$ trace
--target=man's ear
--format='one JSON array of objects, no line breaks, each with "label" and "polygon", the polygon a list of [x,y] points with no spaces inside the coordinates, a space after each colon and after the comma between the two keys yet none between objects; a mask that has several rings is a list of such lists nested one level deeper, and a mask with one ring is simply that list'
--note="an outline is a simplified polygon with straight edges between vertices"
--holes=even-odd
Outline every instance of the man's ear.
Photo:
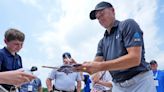
[{"label": "man's ear", "polygon": [[4,42],[7,44],[8,41],[5,39],[4,38]]}]

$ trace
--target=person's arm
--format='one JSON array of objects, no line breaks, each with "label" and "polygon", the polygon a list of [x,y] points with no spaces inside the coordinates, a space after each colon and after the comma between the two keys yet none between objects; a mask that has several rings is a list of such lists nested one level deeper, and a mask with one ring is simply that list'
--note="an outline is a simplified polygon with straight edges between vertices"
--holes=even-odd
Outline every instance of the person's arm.
[{"label": "person's arm", "polygon": [[100,62],[104,61],[104,60],[102,56],[97,56],[94,58],[94,62]]},{"label": "person's arm", "polygon": [[36,78],[36,77],[30,74],[28,74],[20,70],[16,70],[14,71],[0,72],[0,83],[3,84],[18,85],[20,85],[26,82],[28,82]]},{"label": "person's arm", "polygon": [[100,70],[107,70],[111,71],[116,70],[122,70],[137,66],[140,64],[141,60],[141,56],[142,48],[139,46],[135,46],[137,47],[131,47],[127,48],[128,54],[127,54],[116,59],[111,60],[104,62],[101,63],[101,67]]},{"label": "person's arm", "polygon": [[84,78],[83,72],[80,72],[80,75],[83,82]]},{"label": "person's arm", "polygon": [[53,90],[52,83],[51,84],[52,80],[49,78],[47,78],[46,83],[48,91],[49,92],[51,92]]},{"label": "person's arm", "polygon": [[42,91],[42,87],[41,85],[38,89],[38,92],[44,92]]},{"label": "person's arm", "polygon": [[126,69],[137,66],[140,64],[141,58],[141,54],[142,50],[141,46],[134,46],[136,47],[131,47],[127,48],[128,54],[127,54],[116,59],[106,61],[106,62],[99,63],[98,66],[100,63],[101,68],[100,66],[100,70],[107,70],[111,71],[116,70],[121,70]]},{"label": "person's arm", "polygon": [[111,88],[112,86],[112,82],[110,81],[106,82],[108,81],[99,80],[99,82],[98,80],[96,84],[99,84],[104,86],[109,87]]},{"label": "person's arm", "polygon": [[83,64],[82,65],[82,66],[77,67],[76,70],[79,71],[87,72],[91,74],[95,73],[99,71],[103,71],[110,70],[108,71],[122,70],[137,66],[140,64],[141,60],[141,54],[142,50],[141,46],[134,46],[136,47],[131,47],[127,48],[128,54],[125,55],[115,59],[106,61],[104,62],[97,62],[89,61],[91,62],[86,62]]},{"label": "person's arm", "polygon": [[77,92],[81,92],[81,81],[77,81]]},{"label": "person's arm", "polygon": [[40,79],[38,77],[38,84],[39,82],[38,87],[38,92],[42,92],[42,83]]},{"label": "person's arm", "polygon": [[[98,84],[108,87],[112,87],[112,82],[110,81],[103,81],[101,77],[105,76],[106,73],[107,74],[106,72],[97,72],[99,73],[95,73],[92,77],[92,80],[94,84]],[[111,79],[110,78],[109,76],[111,75],[108,75],[108,79],[107,80]],[[100,78],[101,78],[101,79],[100,80]],[[105,73],[105,74],[104,74],[104,73]]]},{"label": "person's arm", "polygon": [[95,73],[91,78],[92,78],[93,85],[97,83],[100,79],[100,74],[99,73],[101,72],[99,72]]}]

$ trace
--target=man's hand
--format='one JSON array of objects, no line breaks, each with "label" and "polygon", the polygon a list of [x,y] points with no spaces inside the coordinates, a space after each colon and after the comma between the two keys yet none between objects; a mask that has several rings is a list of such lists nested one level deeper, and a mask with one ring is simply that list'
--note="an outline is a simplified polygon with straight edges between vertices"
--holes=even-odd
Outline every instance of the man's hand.
[{"label": "man's hand", "polygon": [[90,74],[93,74],[99,71],[101,71],[101,67],[100,67],[102,62],[86,62],[81,65],[82,66],[75,67],[75,71],[82,72],[86,72]]},{"label": "man's hand", "polygon": [[2,79],[2,81],[0,82],[7,84],[13,85],[17,85],[17,86],[22,84],[26,82],[28,82],[36,78],[36,77],[30,74],[28,74],[24,72],[21,70],[17,70],[13,71],[1,72],[0,75],[1,76],[0,79]]},{"label": "man's hand", "polygon": [[92,76],[92,80],[95,85],[100,79],[100,75],[99,72],[97,73],[96,73]]}]

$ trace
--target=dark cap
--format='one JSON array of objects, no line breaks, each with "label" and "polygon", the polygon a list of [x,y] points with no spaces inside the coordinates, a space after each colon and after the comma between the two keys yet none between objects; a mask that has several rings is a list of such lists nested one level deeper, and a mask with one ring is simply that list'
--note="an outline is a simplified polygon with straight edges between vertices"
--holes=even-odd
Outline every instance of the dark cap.
[{"label": "dark cap", "polygon": [[90,19],[92,20],[96,19],[96,18],[95,14],[97,10],[101,10],[109,7],[113,7],[110,3],[102,1],[103,2],[101,2],[96,5],[95,9],[90,12]]},{"label": "dark cap", "polygon": [[156,64],[158,63],[154,60],[151,60],[150,63],[150,65]]},{"label": "dark cap", "polygon": [[71,54],[68,52],[64,52],[66,53],[63,53],[62,57],[65,58],[71,58]]}]

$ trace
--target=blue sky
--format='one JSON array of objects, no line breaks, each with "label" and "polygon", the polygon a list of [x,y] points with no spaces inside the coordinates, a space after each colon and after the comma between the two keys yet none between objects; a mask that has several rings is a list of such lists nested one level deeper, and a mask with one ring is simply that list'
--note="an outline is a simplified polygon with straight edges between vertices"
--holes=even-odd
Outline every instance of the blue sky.
[{"label": "blue sky", "polygon": [[[99,39],[103,37],[104,30],[99,24],[96,20],[91,21],[89,18],[89,12],[94,8],[97,3],[102,0],[0,0],[0,46],[1,48],[5,45],[3,41],[4,37],[3,36],[5,31],[9,28],[18,28],[26,34],[26,38],[23,49],[19,52],[23,59],[23,66],[27,68],[34,66],[38,66],[39,69],[37,73],[36,73],[38,77],[42,79],[43,86],[45,86],[45,80],[49,73],[51,69],[44,69],[40,67],[44,65],[55,66],[60,66],[62,63],[62,56],[61,58],[62,53],[66,51],[71,52],[73,56],[77,62],[82,63],[86,60],[93,60],[96,52],[97,44]],[[116,15],[116,19],[123,20],[128,18],[132,18],[136,20],[144,32],[144,36],[146,53],[146,60],[149,62],[152,58],[158,61],[160,69],[164,69],[164,63],[162,63],[164,60],[164,40],[163,42],[164,36],[163,37],[164,31],[163,32],[164,27],[163,25],[164,21],[164,4],[163,0],[133,0],[133,2],[130,0],[104,0],[111,2],[115,9]]]}]

